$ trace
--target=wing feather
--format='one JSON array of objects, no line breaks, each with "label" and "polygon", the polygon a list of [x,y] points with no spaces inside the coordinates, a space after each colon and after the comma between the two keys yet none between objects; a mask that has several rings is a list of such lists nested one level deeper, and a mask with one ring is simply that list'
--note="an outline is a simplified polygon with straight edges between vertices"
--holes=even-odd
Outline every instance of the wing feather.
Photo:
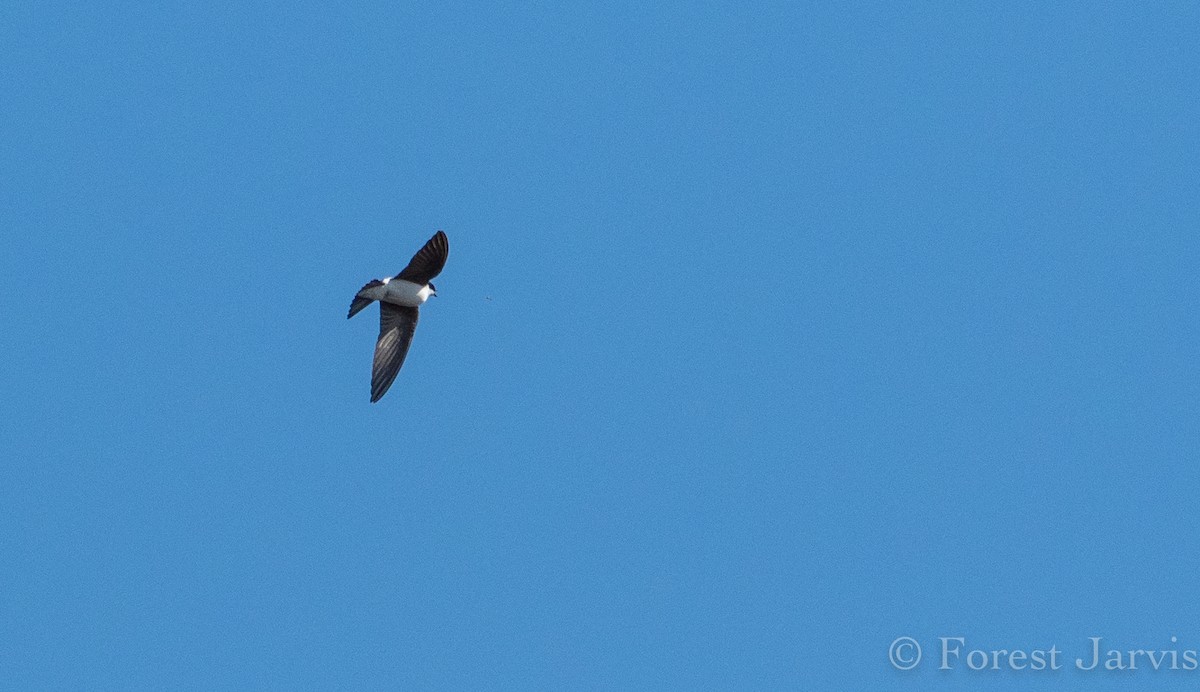
[{"label": "wing feather", "polygon": [[396,278],[409,281],[423,286],[438,275],[442,270],[448,258],[448,239],[444,232],[439,230],[413,257],[408,265]]},{"label": "wing feather", "polygon": [[418,320],[418,310],[414,307],[401,306],[381,301],[380,330],[373,361],[371,392],[371,403],[377,402],[389,389],[396,377],[407,355]]}]

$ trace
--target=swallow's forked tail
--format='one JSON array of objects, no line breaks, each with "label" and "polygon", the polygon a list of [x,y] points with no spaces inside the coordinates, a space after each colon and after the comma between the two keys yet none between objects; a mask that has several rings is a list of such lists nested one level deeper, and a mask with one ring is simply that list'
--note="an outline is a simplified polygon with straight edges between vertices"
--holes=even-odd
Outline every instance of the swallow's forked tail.
[{"label": "swallow's forked tail", "polygon": [[356,314],[373,303],[375,299],[362,295],[369,289],[385,285],[381,280],[372,280],[361,289],[354,298],[350,307],[347,319],[351,318]]}]

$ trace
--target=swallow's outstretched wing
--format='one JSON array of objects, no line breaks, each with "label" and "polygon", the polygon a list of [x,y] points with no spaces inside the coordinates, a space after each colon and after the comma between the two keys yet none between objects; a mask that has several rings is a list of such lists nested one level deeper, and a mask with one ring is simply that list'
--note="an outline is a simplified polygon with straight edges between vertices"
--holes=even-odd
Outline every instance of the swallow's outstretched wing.
[{"label": "swallow's outstretched wing", "polygon": [[413,257],[407,267],[399,274],[395,278],[409,281],[421,286],[426,284],[441,272],[448,258],[448,239],[445,233],[439,230]]},{"label": "swallow's outstretched wing", "polygon": [[387,391],[395,379],[407,355],[418,320],[418,309],[380,301],[380,330],[374,356],[371,389],[371,403],[377,402]]}]

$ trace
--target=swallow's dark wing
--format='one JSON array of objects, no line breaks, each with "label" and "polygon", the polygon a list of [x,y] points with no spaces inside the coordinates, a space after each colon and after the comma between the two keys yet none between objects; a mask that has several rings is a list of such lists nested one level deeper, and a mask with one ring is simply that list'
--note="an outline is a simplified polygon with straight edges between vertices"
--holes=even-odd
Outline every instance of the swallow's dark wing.
[{"label": "swallow's dark wing", "polygon": [[377,402],[387,391],[395,379],[406,357],[418,320],[418,308],[402,306],[380,301],[380,331],[374,355],[371,389],[371,403]]},{"label": "swallow's dark wing", "polygon": [[409,281],[421,285],[425,285],[442,271],[448,256],[448,239],[444,232],[439,230],[413,257],[408,265],[396,278]]}]

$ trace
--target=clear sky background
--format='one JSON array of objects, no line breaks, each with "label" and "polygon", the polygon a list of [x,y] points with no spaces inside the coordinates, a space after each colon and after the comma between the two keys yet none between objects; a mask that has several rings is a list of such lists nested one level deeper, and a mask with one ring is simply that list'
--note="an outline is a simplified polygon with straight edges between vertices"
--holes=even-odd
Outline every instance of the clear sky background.
[{"label": "clear sky background", "polygon": [[[0,7],[0,552],[0,683],[15,688],[270,689],[345,688],[1194,689],[1200,671],[1074,671],[1094,635],[1119,649],[1200,649],[1199,283],[1200,11],[1194,3],[1138,4],[1112,12],[1092,3],[923,3],[856,9],[795,3],[429,4],[17,4]],[[448,232],[452,252],[398,381],[379,405],[367,403],[378,309],[344,319],[352,294],[369,279],[395,273],[437,228]],[[966,648],[1061,649],[1060,672],[936,670],[937,637],[964,636]],[[917,639],[926,658],[909,673],[888,664],[888,646],[899,635]]]}]

